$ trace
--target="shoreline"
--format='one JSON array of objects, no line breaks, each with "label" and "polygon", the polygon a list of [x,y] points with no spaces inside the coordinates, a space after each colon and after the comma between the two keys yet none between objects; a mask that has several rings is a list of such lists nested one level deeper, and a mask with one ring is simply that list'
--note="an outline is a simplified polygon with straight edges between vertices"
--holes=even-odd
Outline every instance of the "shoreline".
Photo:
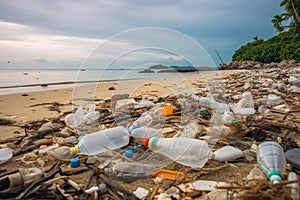
[{"label": "shoreline", "polygon": [[[128,81],[141,80],[145,80],[145,78],[129,78],[125,79],[116,79],[98,80],[76,81],[62,81],[54,82],[36,83],[32,84],[16,85],[0,86],[0,96],[3,95],[20,93],[27,92],[25,93],[32,92],[40,92],[52,90],[62,89],[66,89],[71,88],[75,86],[83,86],[89,84],[98,84],[111,82]],[[174,73],[174,76],[167,76],[165,77],[166,79],[180,76],[189,78],[190,77],[197,76],[201,76],[202,73],[233,73],[240,71],[242,72],[244,70],[212,70],[210,71],[202,71],[196,74],[186,74]],[[155,77],[152,79],[163,79],[163,77]]]},{"label": "shoreline", "polygon": [[[157,96],[157,97],[175,94],[178,92],[197,92],[197,90],[193,91],[193,87],[200,84],[203,84],[203,78],[199,73],[198,75],[184,76],[178,76],[162,78],[125,80],[107,81],[96,82],[84,85],[64,85],[62,86],[71,86],[63,88],[53,89],[49,87],[45,89],[41,87],[42,91],[24,91],[8,94],[0,94],[0,118],[6,119],[6,118],[25,123],[28,121],[43,120],[51,118],[59,117],[59,113],[55,111],[49,111],[48,106],[52,103],[66,104],[61,112],[68,112],[72,110],[72,105],[70,104],[73,100],[85,98],[102,99],[110,98],[116,94],[128,94],[133,97],[142,95],[147,96]],[[227,71],[218,71],[210,72],[212,76],[225,76],[229,74],[244,72],[239,70],[234,71],[229,70]],[[45,104],[47,105],[35,106],[34,105]]]}]

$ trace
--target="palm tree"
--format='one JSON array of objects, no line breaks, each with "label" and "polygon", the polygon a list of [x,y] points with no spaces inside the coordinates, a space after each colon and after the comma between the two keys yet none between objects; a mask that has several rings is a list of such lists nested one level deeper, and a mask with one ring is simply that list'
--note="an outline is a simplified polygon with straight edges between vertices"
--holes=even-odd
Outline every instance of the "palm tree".
[{"label": "palm tree", "polygon": [[284,31],[284,28],[282,24],[282,21],[284,21],[283,17],[281,16],[283,15],[277,15],[273,18],[272,22],[277,31],[280,33]]},{"label": "palm tree", "polygon": [[290,23],[291,28],[294,28],[294,30],[296,33],[300,33],[300,0],[283,0],[280,4],[280,6],[285,6],[285,10],[287,15],[291,18],[291,25]]}]

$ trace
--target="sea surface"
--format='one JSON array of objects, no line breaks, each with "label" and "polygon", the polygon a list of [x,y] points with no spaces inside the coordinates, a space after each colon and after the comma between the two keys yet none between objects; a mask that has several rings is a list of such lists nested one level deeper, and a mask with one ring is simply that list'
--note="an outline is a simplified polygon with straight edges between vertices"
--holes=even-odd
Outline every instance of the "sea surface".
[{"label": "sea surface", "polygon": [[[100,70],[102,69],[94,70],[60,70],[56,69],[46,70],[31,69],[13,70],[0,69],[0,95],[6,94],[38,91],[58,89],[65,88],[71,88],[75,82],[77,86],[79,82],[81,85],[88,84],[92,82],[103,82],[117,80],[135,79],[152,78],[160,78],[173,76],[177,76],[180,74],[172,72],[166,73],[157,73],[157,71],[154,73],[139,73],[140,70],[134,69],[118,69]],[[198,74],[198,72],[191,72],[187,73],[183,73],[180,75],[189,75]]]}]

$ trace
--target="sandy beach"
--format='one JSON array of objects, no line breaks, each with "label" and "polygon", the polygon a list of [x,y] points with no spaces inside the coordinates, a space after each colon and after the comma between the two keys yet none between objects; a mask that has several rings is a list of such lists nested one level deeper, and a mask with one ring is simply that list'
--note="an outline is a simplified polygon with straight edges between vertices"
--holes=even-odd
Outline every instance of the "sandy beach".
[{"label": "sandy beach", "polygon": [[[68,114],[72,112],[73,106],[77,106],[81,104],[92,104],[96,105],[96,110],[100,110],[104,109],[111,110],[108,103],[114,95],[121,94],[128,94],[132,98],[142,98],[149,97],[162,98],[175,96],[181,94],[196,94],[199,96],[206,96],[207,92],[206,88],[207,84],[206,80],[212,78],[225,81],[231,87],[227,90],[231,95],[240,94],[246,90],[241,88],[243,88],[249,75],[247,70],[211,71],[201,76],[170,77],[163,79],[155,79],[107,82],[66,89],[53,90],[38,92],[30,92],[4,95],[0,95],[0,135],[1,147],[9,147],[18,151],[18,141],[24,136],[39,139],[48,138],[52,138],[51,132],[39,138],[39,128],[44,124],[48,122],[52,122],[59,125],[54,131],[58,131],[64,128],[64,117]],[[245,159],[239,159],[231,164],[226,164],[221,162],[213,161],[208,162],[205,167],[206,171],[193,170],[179,164],[174,163],[166,167],[169,169],[184,172],[193,180],[200,178],[204,180],[222,181],[226,182],[237,181],[242,181],[256,164],[256,161],[248,161]],[[272,120],[276,123],[283,118],[285,112],[277,111],[273,113],[269,114],[260,119],[260,123],[251,120],[247,122],[245,117],[237,116],[238,123],[227,126],[233,129],[226,136],[234,137],[242,137],[247,133],[258,127],[262,129],[265,126],[273,130],[278,129],[270,124],[266,125],[266,120]],[[137,180],[130,184],[125,183],[121,181],[116,182],[131,192],[142,186],[150,191],[157,187],[150,178],[149,181],[141,180]],[[15,170],[28,166],[21,161],[23,154],[21,153],[2,165],[3,169],[10,170]],[[281,121],[282,125],[279,126],[286,128],[285,135],[288,138],[293,138],[293,144],[300,145],[300,141],[296,130],[290,128],[286,123]],[[79,184],[84,185],[92,172],[88,171],[70,176],[73,180]],[[43,158],[44,166],[38,166],[45,170],[49,170],[49,168],[54,161],[52,157],[47,156]],[[214,146],[215,150],[231,142],[224,137]],[[165,181],[160,187],[167,189],[172,182]],[[285,118],[297,121],[298,116],[291,114]],[[201,119],[199,127],[210,122],[206,119]],[[172,123],[176,124],[176,116],[169,118]],[[255,140],[247,138],[247,144],[255,143]],[[61,166],[68,167],[68,163],[59,163]],[[291,103],[291,110],[296,110]],[[39,165],[36,163],[29,166],[34,166]],[[276,137],[282,137],[279,133]],[[259,92],[254,95],[261,95]],[[48,145],[56,143],[54,141]],[[280,139],[285,142],[284,138]],[[290,146],[290,144],[283,144]]]},{"label": "sandy beach", "polygon": [[[153,95],[159,97],[161,96],[174,95],[179,92],[197,92],[197,84],[202,84],[205,88],[205,79],[200,75],[195,75],[191,76],[171,77],[164,79],[132,80],[133,81],[120,81],[106,82],[79,87],[75,85],[71,88],[36,92],[28,92],[4,95],[0,95],[0,119],[9,119],[21,124],[25,124],[29,121],[51,121],[51,119],[59,117],[61,113],[48,109],[55,103],[61,104],[60,109],[61,112],[71,112],[72,108],[71,101],[80,98],[105,99],[111,97],[116,94],[128,94],[133,98],[141,95],[148,96]],[[12,132],[7,130],[15,129],[8,127],[0,126],[0,139],[8,138],[13,136]],[[222,76],[226,76],[233,73],[239,73],[243,71],[220,71],[210,72],[211,76],[215,78],[221,78]]]}]

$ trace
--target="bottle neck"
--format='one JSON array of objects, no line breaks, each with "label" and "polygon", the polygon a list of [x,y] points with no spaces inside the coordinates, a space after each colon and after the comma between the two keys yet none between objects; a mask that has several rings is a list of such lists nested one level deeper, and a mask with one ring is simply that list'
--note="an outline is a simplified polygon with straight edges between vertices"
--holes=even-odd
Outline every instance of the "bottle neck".
[{"label": "bottle neck", "polygon": [[148,148],[151,150],[155,150],[157,147],[157,143],[160,138],[156,137],[153,137],[149,140],[148,144]]},{"label": "bottle neck", "polygon": [[282,173],[280,171],[276,170],[272,170],[268,172],[268,176],[271,182],[275,184],[276,183],[278,183],[282,181]]}]

